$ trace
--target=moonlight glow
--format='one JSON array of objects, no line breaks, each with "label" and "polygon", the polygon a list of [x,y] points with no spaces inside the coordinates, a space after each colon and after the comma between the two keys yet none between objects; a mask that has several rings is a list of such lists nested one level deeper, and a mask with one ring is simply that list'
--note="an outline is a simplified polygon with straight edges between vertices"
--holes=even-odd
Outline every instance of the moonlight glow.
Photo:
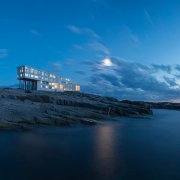
[{"label": "moonlight glow", "polygon": [[107,67],[113,66],[113,64],[111,60],[112,59],[106,58],[102,61],[102,66],[109,66]]}]

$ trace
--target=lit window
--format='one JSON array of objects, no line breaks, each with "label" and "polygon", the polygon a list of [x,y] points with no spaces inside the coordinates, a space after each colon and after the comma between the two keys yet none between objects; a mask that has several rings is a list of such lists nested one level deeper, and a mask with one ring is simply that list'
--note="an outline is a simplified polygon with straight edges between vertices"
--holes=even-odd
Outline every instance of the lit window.
[{"label": "lit window", "polygon": [[78,85],[75,86],[75,91],[80,91],[80,86]]},{"label": "lit window", "polygon": [[61,83],[59,87],[62,91],[63,89],[63,85]]}]

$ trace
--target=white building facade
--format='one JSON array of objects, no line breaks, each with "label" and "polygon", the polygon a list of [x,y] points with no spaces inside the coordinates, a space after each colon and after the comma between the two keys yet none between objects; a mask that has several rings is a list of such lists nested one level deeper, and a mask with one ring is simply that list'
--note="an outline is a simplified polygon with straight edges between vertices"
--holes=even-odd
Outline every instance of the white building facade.
[{"label": "white building facade", "polygon": [[32,67],[23,65],[24,66],[21,66],[17,67],[17,77],[19,81],[19,88],[27,90],[31,90],[50,91],[55,91],[59,92],[68,91],[80,91],[80,85],[74,83],[73,80],[72,80],[68,78],[62,78],[57,76],[57,75],[36,69]]}]

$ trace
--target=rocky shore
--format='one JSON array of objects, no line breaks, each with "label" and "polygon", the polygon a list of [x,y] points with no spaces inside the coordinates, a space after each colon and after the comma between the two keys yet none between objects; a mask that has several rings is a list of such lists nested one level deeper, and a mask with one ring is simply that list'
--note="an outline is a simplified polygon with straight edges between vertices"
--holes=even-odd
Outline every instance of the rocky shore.
[{"label": "rocky shore", "polygon": [[34,92],[26,91],[18,89],[0,89],[0,129],[24,128],[31,127],[42,126],[44,125],[61,126],[77,124],[83,124],[92,125],[109,118],[119,116],[139,116],[152,115],[152,111],[149,105],[145,104],[131,104],[127,102],[119,101],[115,98],[105,97],[89,94],[74,92],[65,92],[61,93],[57,92]]}]

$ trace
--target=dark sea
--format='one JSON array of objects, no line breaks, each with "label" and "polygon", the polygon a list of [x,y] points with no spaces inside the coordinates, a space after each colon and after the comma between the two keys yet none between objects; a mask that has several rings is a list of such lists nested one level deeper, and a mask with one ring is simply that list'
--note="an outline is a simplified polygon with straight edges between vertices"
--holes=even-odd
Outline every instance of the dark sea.
[{"label": "dark sea", "polygon": [[154,116],[146,118],[123,118],[121,117],[116,120],[105,121],[98,125],[94,126],[85,126],[40,128],[29,131],[0,131],[0,180],[76,180],[180,180],[180,111],[160,110],[154,110]]}]

